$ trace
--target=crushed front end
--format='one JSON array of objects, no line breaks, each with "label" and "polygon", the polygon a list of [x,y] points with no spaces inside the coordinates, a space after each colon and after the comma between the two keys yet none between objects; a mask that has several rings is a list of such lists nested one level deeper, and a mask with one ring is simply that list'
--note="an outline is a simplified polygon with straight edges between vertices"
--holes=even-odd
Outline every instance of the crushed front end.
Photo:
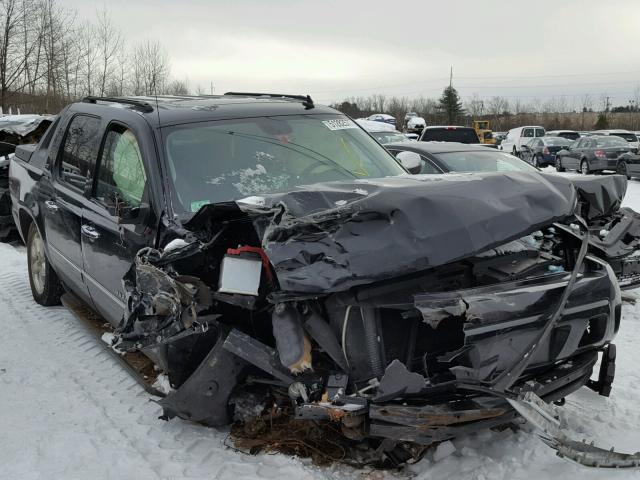
[{"label": "crushed front end", "polygon": [[[209,205],[203,208],[175,238],[166,237],[164,249],[143,249],[124,282],[129,293],[127,314],[117,332],[117,349],[143,351],[167,376],[172,389],[160,402],[166,418],[179,417],[213,426],[235,423],[232,432],[238,445],[253,448],[275,448],[300,454],[300,444],[317,451],[325,438],[340,451],[331,456],[373,463],[382,459],[398,464],[419,456],[426,446],[472,431],[509,423],[516,414],[508,401],[529,390],[548,401],[557,400],[588,383],[607,396],[613,379],[609,354],[597,382],[589,381],[600,352],[606,355],[620,322],[621,295],[612,267],[587,251],[587,229],[563,228],[559,222],[580,224],[573,215],[576,191],[569,182],[547,183],[514,174],[488,177],[481,183],[470,177],[440,182],[414,178],[321,187],[243,203]],[[325,426],[322,434],[295,425]],[[500,191],[502,197],[480,198],[485,191]],[[525,211],[520,203],[537,202],[537,206]],[[469,210],[469,200],[475,200],[477,209]],[[306,439],[293,438],[296,431]]]}]

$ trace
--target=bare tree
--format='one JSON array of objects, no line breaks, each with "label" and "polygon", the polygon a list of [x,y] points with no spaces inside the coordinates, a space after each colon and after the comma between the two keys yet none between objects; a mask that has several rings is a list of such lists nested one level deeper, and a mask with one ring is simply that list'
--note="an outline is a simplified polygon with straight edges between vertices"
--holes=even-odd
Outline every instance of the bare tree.
[{"label": "bare tree", "polygon": [[22,89],[20,83],[24,77],[26,61],[31,49],[28,45],[24,46],[26,23],[26,12],[29,7],[29,2],[18,0],[0,0],[0,44],[0,105],[4,111],[7,107],[8,97],[11,91]]},{"label": "bare tree", "polygon": [[173,80],[164,89],[163,93],[170,95],[174,95],[178,96],[183,95],[189,95],[190,93],[189,88],[189,84],[188,80]]},{"label": "bare tree", "polygon": [[168,79],[170,71],[168,56],[165,50],[159,42],[147,40],[136,47],[132,57],[134,82],[133,89],[135,95],[154,95],[163,91]]},{"label": "bare tree", "polygon": [[477,93],[474,93],[471,97],[466,103],[465,107],[468,113],[474,118],[480,117],[484,115],[485,107],[485,102],[481,99]]},{"label": "bare tree", "polygon": [[101,96],[104,96],[107,87],[112,79],[117,56],[121,53],[123,41],[120,30],[115,27],[110,18],[106,10],[103,10],[97,14],[97,22],[95,26],[95,32],[98,54],[100,58],[101,67],[99,92]]}]

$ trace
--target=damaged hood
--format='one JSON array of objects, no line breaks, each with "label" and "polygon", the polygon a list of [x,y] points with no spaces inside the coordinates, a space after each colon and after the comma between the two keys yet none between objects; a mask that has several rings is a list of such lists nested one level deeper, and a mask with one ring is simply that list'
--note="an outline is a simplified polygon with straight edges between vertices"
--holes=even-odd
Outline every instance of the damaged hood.
[{"label": "damaged hood", "polygon": [[[446,175],[438,176],[418,175],[346,182],[331,182],[299,187],[294,191],[248,198],[237,203],[241,210],[250,215],[283,291],[318,294],[342,291],[352,287],[417,272],[461,259],[502,244],[572,215],[576,204],[576,190],[570,181],[558,176],[516,172]],[[214,209],[200,211],[191,221],[213,214]]]},{"label": "damaged hood", "polygon": [[0,118],[0,132],[11,134],[23,137],[31,133],[37,129],[43,121],[50,123],[54,120],[55,116],[53,115],[32,115],[27,114],[23,115],[7,115]]},{"label": "damaged hood", "polygon": [[579,196],[579,200],[585,204],[586,211],[580,212],[585,219],[591,219],[612,214],[617,211],[620,207],[625,195],[627,187],[627,180],[625,176],[621,175],[595,176],[588,176],[577,174],[564,175],[573,183]]}]

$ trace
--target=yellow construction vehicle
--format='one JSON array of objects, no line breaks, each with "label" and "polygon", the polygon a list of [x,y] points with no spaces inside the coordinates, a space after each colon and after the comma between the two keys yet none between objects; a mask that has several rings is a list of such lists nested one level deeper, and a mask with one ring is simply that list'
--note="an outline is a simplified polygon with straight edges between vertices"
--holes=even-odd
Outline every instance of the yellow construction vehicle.
[{"label": "yellow construction vehicle", "polygon": [[479,137],[480,143],[487,144],[495,144],[496,141],[493,137],[492,132],[489,121],[485,120],[477,120],[473,122],[473,127]]}]

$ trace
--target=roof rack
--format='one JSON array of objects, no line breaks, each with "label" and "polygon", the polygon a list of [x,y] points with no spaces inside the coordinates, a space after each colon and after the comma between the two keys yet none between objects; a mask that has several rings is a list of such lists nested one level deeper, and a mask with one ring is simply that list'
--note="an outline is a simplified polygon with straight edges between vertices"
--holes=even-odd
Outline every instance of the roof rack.
[{"label": "roof rack", "polygon": [[153,106],[147,102],[139,100],[126,98],[111,97],[107,97],[87,96],[82,99],[82,103],[89,103],[96,104],[98,101],[105,102],[119,103],[133,106],[143,112],[149,113],[154,111]]},{"label": "roof rack", "polygon": [[305,109],[310,109],[314,108],[314,104],[312,98],[308,95],[293,95],[287,94],[265,93],[232,92],[227,92],[223,95],[228,96],[233,96],[252,97],[256,98],[258,97],[281,98],[289,99],[294,100],[301,101]]}]

